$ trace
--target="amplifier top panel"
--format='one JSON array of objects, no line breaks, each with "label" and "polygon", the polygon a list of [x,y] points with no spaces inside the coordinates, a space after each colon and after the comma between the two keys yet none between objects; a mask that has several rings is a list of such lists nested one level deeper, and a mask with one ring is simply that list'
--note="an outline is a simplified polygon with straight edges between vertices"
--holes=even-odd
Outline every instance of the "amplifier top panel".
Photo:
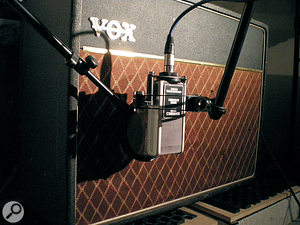
[{"label": "amplifier top panel", "polygon": [[[121,1],[97,0],[86,0],[79,4],[76,15],[74,30],[74,35],[77,39],[77,47],[87,46],[94,47],[106,48],[136,52],[154,55],[163,55],[165,41],[170,28],[176,17],[184,10],[190,6],[190,1],[162,0],[125,0]],[[231,12],[220,13],[218,7],[209,4],[205,4],[210,8],[199,8],[187,14],[177,26],[174,33],[175,43],[175,57],[177,58],[193,60],[225,65],[238,24],[239,15],[234,14]],[[250,26],[238,64],[239,67],[263,70],[264,64],[264,52],[266,35],[264,26],[260,26],[260,23],[254,21]],[[95,37],[90,17],[99,18],[98,26],[102,26],[104,33],[108,34],[109,38],[106,42],[102,37]],[[131,42],[129,39],[135,39]],[[130,36],[128,32],[132,32]],[[128,27],[131,25],[135,27]]]}]

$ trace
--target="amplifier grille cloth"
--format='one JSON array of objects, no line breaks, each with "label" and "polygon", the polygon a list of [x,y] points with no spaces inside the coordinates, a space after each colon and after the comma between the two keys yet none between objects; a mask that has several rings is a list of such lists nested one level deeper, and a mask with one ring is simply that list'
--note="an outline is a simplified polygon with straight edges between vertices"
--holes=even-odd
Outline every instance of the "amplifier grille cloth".
[{"label": "amplifier grille cloth", "polygon": [[[141,162],[133,160],[127,167],[106,179],[100,179],[89,181],[84,181],[77,184],[76,205],[76,215],[77,225],[82,225],[94,223],[133,212],[163,203],[248,177],[254,174],[256,159],[257,143],[259,130],[262,77],[262,72],[237,70],[233,79],[226,102],[227,112],[219,121],[212,121],[206,113],[187,113],[186,120],[186,127],[185,150],[183,154],[161,156],[151,162]],[[111,74],[111,88],[117,93],[128,93],[127,100],[129,104],[132,100],[133,91],[142,90],[146,91],[146,78],[149,71],[153,71],[157,74],[163,70],[163,61],[154,59],[123,57],[125,56],[111,56],[112,69]],[[203,96],[214,97],[216,93],[224,68],[186,63],[175,63],[175,71],[182,75],[188,75],[187,94],[199,94]],[[98,90],[86,77],[79,77],[79,91],[89,95],[95,94]],[[93,54],[101,66],[104,54]],[[100,77],[100,71],[97,69],[93,71],[96,76]],[[84,59],[89,53],[81,51],[81,55]],[[84,139],[84,135],[78,137],[78,141]],[[79,114],[79,122],[81,118]]]}]

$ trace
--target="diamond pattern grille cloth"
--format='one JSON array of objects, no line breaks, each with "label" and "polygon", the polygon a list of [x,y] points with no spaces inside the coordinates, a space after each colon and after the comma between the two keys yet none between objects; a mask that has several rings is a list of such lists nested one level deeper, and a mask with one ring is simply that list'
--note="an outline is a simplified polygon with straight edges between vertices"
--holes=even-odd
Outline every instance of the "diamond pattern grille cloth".
[{"label": "diamond pattern grille cloth", "polygon": [[[211,120],[206,113],[186,113],[186,128],[185,149],[183,154],[161,156],[151,162],[142,162],[133,160],[128,166],[106,179],[99,179],[88,181],[83,181],[77,184],[76,205],[76,215],[77,225],[83,225],[101,221],[133,212],[209,189],[250,176],[254,173],[255,167],[260,115],[262,72],[236,70],[225,104],[228,112],[218,121]],[[163,70],[163,60],[136,58],[120,56],[111,56],[111,71],[110,88],[116,93],[127,93],[127,104],[133,100],[133,91],[142,90],[146,92],[146,78],[149,71],[153,71],[157,74]],[[188,75],[187,95],[198,94],[203,96],[214,97],[223,73],[224,68],[195,64],[177,62],[174,69],[180,75]],[[79,77],[79,92],[91,96],[99,91],[86,77]],[[93,54],[101,66],[104,54]],[[79,132],[78,141],[87,138]],[[100,78],[100,71],[97,69],[92,72]],[[80,52],[83,58],[87,57],[88,52]],[[93,120],[93,112],[88,113],[92,115],[89,120]],[[87,107],[78,103],[81,108]],[[84,104],[89,104],[91,100]]]}]

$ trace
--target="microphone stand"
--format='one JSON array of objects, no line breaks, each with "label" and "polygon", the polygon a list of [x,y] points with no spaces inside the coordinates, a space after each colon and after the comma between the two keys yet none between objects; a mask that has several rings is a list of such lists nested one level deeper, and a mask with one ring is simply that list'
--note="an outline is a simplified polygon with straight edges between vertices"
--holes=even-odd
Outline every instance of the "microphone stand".
[{"label": "microphone stand", "polygon": [[84,61],[79,55],[75,53],[69,48],[60,40],[52,33],[48,30],[46,26],[39,21],[39,19],[30,12],[17,0],[6,0],[8,4],[20,14],[39,34],[51,45],[65,58],[66,65],[78,72],[81,75],[85,75],[90,80],[100,89],[108,96],[110,96],[113,100],[123,106],[125,102],[124,102],[103,83],[91,72],[89,70],[97,67],[98,65],[97,61],[94,57],[90,55]]},{"label": "microphone stand", "polygon": [[219,119],[226,111],[225,107],[223,106],[225,101],[232,78],[237,64],[240,54],[248,29],[250,22],[254,9],[254,1],[249,1],[245,3],[245,4],[241,18],[234,40],[225,68],[225,69],[218,91],[216,97],[213,101],[209,114],[212,119]]},{"label": "microphone stand", "polygon": [[221,118],[226,112],[226,108],[223,106],[228,92],[229,88],[242,48],[250,22],[254,9],[254,0],[245,1],[245,5],[242,14],[235,36],[225,68],[218,90],[216,97],[212,99],[205,97],[197,95],[187,96],[187,100],[186,111],[199,112],[208,112],[211,119],[217,120]]}]

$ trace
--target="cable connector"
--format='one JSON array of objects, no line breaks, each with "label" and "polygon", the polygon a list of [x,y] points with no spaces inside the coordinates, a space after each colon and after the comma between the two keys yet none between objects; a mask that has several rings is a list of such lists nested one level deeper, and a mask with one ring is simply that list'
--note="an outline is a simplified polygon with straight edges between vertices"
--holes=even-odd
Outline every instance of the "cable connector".
[{"label": "cable connector", "polygon": [[164,60],[165,72],[169,72],[173,73],[174,71],[175,52],[175,49],[174,38],[170,35],[168,35],[167,40],[165,45],[164,56]]}]

